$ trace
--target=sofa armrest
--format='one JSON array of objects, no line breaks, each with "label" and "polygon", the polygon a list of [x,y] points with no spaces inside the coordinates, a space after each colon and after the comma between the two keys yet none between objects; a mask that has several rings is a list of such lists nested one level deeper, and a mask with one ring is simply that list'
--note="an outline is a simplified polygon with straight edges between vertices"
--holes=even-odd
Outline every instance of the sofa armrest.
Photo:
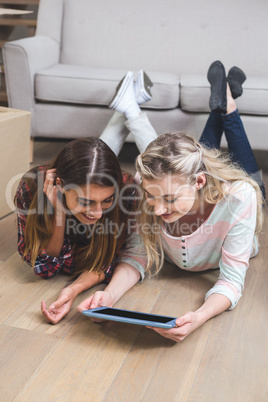
[{"label": "sofa armrest", "polygon": [[37,71],[47,68],[59,62],[60,47],[59,43],[49,37],[41,36],[34,36],[34,37],[22,39],[5,43],[3,47],[3,55],[5,71],[6,83],[9,107],[25,110],[32,112],[33,110],[35,101],[34,96],[34,78]]}]

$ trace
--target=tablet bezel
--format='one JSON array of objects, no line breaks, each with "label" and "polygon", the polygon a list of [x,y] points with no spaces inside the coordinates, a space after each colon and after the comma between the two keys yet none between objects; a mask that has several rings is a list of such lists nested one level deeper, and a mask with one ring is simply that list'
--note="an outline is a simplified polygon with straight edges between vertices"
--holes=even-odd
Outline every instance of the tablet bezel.
[{"label": "tablet bezel", "polygon": [[[109,307],[100,307],[92,309],[82,311],[83,314],[90,317],[95,318],[120,322],[155,327],[170,329],[171,328],[176,327],[176,322],[175,322],[177,318],[168,316],[147,313],[136,311],[127,310]],[[128,317],[123,317],[116,315],[117,311],[133,314],[134,313],[141,315],[148,316],[153,316],[170,319],[170,320],[165,323],[157,321],[152,321],[144,319],[139,319]],[[115,313],[115,314],[109,315],[100,312],[105,309],[108,309]]]}]

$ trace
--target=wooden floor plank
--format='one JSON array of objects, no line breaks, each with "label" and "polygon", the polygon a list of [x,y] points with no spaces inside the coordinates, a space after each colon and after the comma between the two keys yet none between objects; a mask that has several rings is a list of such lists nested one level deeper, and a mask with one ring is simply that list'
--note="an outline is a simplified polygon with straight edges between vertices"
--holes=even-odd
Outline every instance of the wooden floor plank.
[{"label": "wooden floor plank", "polygon": [[230,401],[268,401],[268,393],[267,375],[268,371],[268,333],[267,329],[268,283],[268,275],[267,266],[268,254],[267,249],[268,239],[267,234],[261,238],[262,252],[255,258],[251,260],[246,280],[243,296],[234,310],[223,314],[216,320],[201,362],[190,397],[190,401],[217,401],[221,402]]},{"label": "wooden floor plank", "polygon": [[16,327],[59,336],[63,336],[70,328],[74,323],[78,317],[79,312],[77,311],[76,307],[83,299],[82,295],[76,299],[72,308],[68,315],[62,320],[60,325],[48,325],[41,313],[41,301],[44,300],[49,306],[56,299],[62,289],[63,288],[70,283],[66,276],[59,275],[48,280],[40,280],[37,287],[31,293],[27,298],[9,317],[4,323],[7,325]]},{"label": "wooden floor plank", "polygon": [[18,253],[15,253],[6,261],[1,264],[0,269],[0,275],[1,279],[0,286],[1,301],[0,316],[0,323],[2,323],[23,303],[36,288],[40,284],[40,279],[35,276],[28,265],[22,261]]},{"label": "wooden floor plank", "polygon": [[[140,333],[112,385],[107,392],[104,401],[142,401],[155,400],[159,401],[172,400],[187,401],[191,387],[194,381],[211,328],[213,324],[213,319],[179,344],[161,337],[151,330],[145,328]],[[161,314],[167,313],[176,317],[199,307],[207,290],[210,288],[216,274],[211,272],[203,273],[202,277],[198,274],[193,274],[179,270],[170,264],[166,264],[165,274],[168,279],[163,288],[159,297],[154,305],[153,312]]]},{"label": "wooden floor plank", "polygon": [[[110,323],[100,324],[97,325],[92,323],[85,317],[81,317],[73,328],[39,371],[38,374],[31,379],[20,396],[19,401],[30,401],[34,400],[43,401],[53,400],[88,401],[100,401],[102,400],[107,388],[113,380],[128,353],[137,334],[140,329],[137,326],[133,331],[129,326],[119,325],[115,326],[109,331]],[[113,335],[107,338],[106,331]],[[40,389],[42,389],[42,396],[40,396]],[[45,382],[42,380],[46,378]]]},{"label": "wooden floor plank", "polygon": [[[42,315],[40,310],[41,300],[45,300],[49,304],[55,300],[61,289],[71,282],[68,276],[61,275],[57,275],[53,278],[46,280],[40,277],[35,276],[31,267],[22,261],[18,253],[15,254],[0,265],[0,273],[1,279],[0,288],[1,298],[0,323],[4,323],[9,326],[62,336],[68,331],[75,321],[77,317],[77,313],[75,307],[63,322],[61,326],[48,325]],[[76,302],[78,305],[79,299]]]},{"label": "wooden floor plank", "polygon": [[[66,400],[67,396],[70,400],[89,401],[87,400],[98,401],[102,400],[131,349],[134,342],[141,330],[140,326],[108,322],[100,324],[93,324],[89,318],[81,314],[75,324],[64,338],[59,346],[40,369],[37,376],[31,378],[20,397],[20,401],[38,400],[43,401],[59,399]],[[117,306],[131,309],[151,311],[166,281],[165,275],[154,283],[148,280],[142,284],[138,284],[121,299]],[[40,399],[40,387],[42,387],[45,397]],[[44,375],[46,379],[45,385],[43,381]]]},{"label": "wooden floor plank", "polygon": [[17,249],[17,230],[16,215],[17,214],[13,213],[5,217],[0,220],[0,260],[3,261],[7,260],[11,255],[15,253]]},{"label": "wooden floor plank", "polygon": [[[37,368],[50,354],[59,342],[59,338],[52,336],[54,335],[37,334],[31,331],[24,330],[2,325],[0,327],[0,365],[1,369],[0,386],[1,401],[5,402],[14,401],[16,397]],[[42,388],[40,388],[40,392],[42,392]]]},{"label": "wooden floor plank", "polygon": [[148,329],[143,329],[134,344],[125,361],[111,386],[107,391],[104,401],[114,402],[123,401],[147,401],[151,400],[162,401],[168,400],[173,401],[177,400],[181,402],[187,401],[196,373],[198,367],[212,326],[212,321],[210,321],[184,341],[183,343],[177,344],[167,339],[161,337]]},{"label": "wooden floor plank", "polygon": [[0,287],[1,295],[1,300],[0,321],[6,325],[28,330],[61,336],[67,333],[78,317],[79,313],[76,308],[81,301],[95,291],[104,287],[104,285],[97,286],[89,291],[82,294],[76,299],[70,312],[64,320],[58,325],[48,325],[41,313],[41,300],[43,300],[49,305],[57,298],[61,290],[66,286],[71,283],[74,277],[59,274],[54,277],[47,280],[35,276],[30,266],[23,262],[17,253],[16,253],[0,266],[1,283]]}]

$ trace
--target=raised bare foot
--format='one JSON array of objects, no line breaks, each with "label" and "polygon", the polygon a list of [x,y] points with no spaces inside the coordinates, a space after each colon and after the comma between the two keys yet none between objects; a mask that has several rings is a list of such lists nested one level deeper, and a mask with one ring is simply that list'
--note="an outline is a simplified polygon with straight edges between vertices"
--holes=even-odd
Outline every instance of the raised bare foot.
[{"label": "raised bare foot", "polygon": [[226,114],[229,114],[235,111],[237,108],[235,101],[232,96],[232,94],[228,82],[227,84],[227,92],[226,90],[227,103]]}]

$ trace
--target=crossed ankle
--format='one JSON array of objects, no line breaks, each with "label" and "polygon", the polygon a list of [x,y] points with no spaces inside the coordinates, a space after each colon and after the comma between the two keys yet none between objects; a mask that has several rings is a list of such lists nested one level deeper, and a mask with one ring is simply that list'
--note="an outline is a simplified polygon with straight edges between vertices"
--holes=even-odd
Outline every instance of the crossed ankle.
[{"label": "crossed ankle", "polygon": [[237,110],[237,107],[235,102],[233,98],[227,97],[227,107],[225,115],[226,113],[226,115],[232,113]]}]

